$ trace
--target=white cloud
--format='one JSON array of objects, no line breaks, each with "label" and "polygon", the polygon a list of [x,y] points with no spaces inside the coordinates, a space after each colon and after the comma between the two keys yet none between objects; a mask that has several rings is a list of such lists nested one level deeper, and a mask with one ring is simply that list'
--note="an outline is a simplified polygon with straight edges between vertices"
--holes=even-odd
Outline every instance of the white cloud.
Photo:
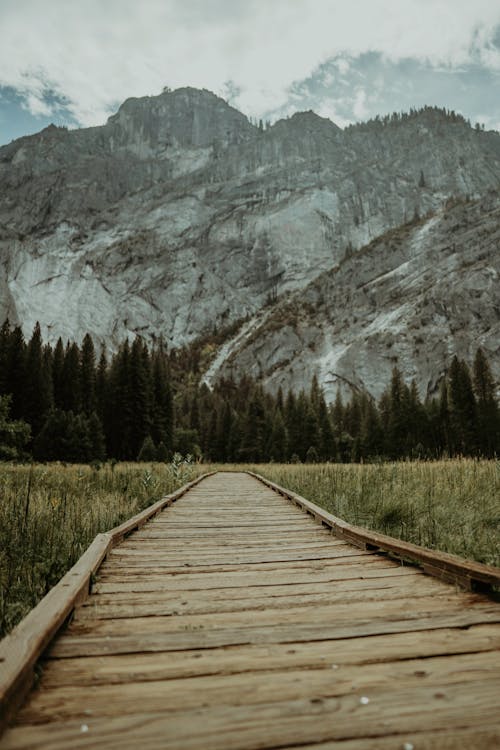
[{"label": "white cloud", "polygon": [[100,124],[126,97],[159,93],[164,85],[205,87],[223,94],[230,79],[240,90],[233,103],[255,117],[286,102],[289,84],[307,77],[322,61],[343,51],[354,56],[368,50],[379,50],[392,59],[415,57],[443,65],[461,65],[477,58],[490,67],[500,69],[500,50],[492,44],[492,35],[500,23],[500,4],[489,0],[388,0],[299,0],[117,0],[47,0],[2,0],[0,8],[0,85],[12,86],[23,94],[32,112],[40,112],[47,103],[43,96],[44,87],[67,100],[69,110],[81,124]]},{"label": "white cloud", "polygon": [[369,112],[368,108],[366,106],[367,97],[365,89],[357,89],[354,100],[353,107],[353,112],[356,118],[360,120],[364,120],[368,116]]}]

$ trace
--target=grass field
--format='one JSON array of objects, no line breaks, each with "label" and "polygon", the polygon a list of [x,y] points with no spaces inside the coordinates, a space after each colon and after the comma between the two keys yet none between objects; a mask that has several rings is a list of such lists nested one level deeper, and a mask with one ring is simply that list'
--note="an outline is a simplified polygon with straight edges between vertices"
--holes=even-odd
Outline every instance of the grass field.
[{"label": "grass field", "polygon": [[109,529],[199,475],[214,468],[225,469],[249,468],[317,503],[341,518],[419,544],[490,564],[500,566],[500,463],[493,461],[453,461],[355,465],[287,465],[269,464],[250,467],[173,464],[107,464],[101,467],[50,465],[19,466],[0,464],[0,636],[9,631],[45,594],[78,558],[98,533]]},{"label": "grass field", "polygon": [[291,489],[348,522],[382,532],[423,546],[448,552],[491,565],[500,566],[500,462],[465,459],[431,462],[408,462],[369,464],[277,465],[270,464],[253,467],[255,471],[283,486]]},{"label": "grass field", "polygon": [[64,466],[60,464],[24,466],[0,464],[0,637],[10,630],[50,589],[81,555],[97,534],[110,529],[202,473],[203,467],[178,462],[171,465],[107,464],[98,469],[86,465]]}]

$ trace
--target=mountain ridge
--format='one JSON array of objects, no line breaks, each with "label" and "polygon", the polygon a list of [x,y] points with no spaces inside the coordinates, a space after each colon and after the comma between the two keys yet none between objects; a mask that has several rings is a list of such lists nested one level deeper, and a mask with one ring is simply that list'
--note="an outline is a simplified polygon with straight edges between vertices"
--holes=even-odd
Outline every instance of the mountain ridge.
[{"label": "mountain ridge", "polygon": [[[171,347],[187,343],[214,326],[224,327],[243,317],[257,315],[263,307],[307,287],[315,278],[338,267],[347,253],[355,254],[374,239],[418,217],[438,212],[452,196],[477,199],[500,187],[500,134],[470,128],[462,117],[433,108],[341,130],[334,123],[311,112],[298,113],[263,129],[250,123],[247,118],[211,92],[185,88],[151,97],[126,100],[104,126],[73,131],[50,127],[0,148],[0,315],[22,325],[26,334],[39,319],[44,337],[81,340],[86,331],[112,349],[128,336],[163,337]],[[454,283],[463,286],[467,279],[457,278]],[[304,385],[310,374],[303,370]]]}]

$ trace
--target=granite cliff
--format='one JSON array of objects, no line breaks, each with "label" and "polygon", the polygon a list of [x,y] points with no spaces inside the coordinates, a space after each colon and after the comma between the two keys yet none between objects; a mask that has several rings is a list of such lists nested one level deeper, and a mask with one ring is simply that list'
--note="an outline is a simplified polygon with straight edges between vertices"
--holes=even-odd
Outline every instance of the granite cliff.
[{"label": "granite cliff", "polygon": [[[208,383],[221,372],[253,370],[272,387],[278,383],[306,386],[315,371],[326,385],[339,379],[376,392],[390,363],[399,363],[416,376],[423,390],[433,387],[454,348],[464,354],[481,342],[499,371],[497,248],[498,211],[494,193],[500,185],[500,134],[473,129],[460,116],[433,108],[343,129],[311,112],[300,113],[263,130],[209,91],[186,88],[152,97],[127,100],[105,126],[71,131],[53,127],[0,148],[0,317],[21,323],[27,335],[39,319],[45,338],[81,339],[86,331],[112,348],[127,336],[163,337],[170,346],[186,343],[210,330],[244,319],[238,341],[228,341],[207,376]],[[298,327],[289,326],[289,305],[296,307]],[[411,281],[417,269],[424,282]],[[459,227],[447,223],[452,213]],[[357,291],[362,279],[367,292]],[[447,312],[439,318],[440,304]]]}]

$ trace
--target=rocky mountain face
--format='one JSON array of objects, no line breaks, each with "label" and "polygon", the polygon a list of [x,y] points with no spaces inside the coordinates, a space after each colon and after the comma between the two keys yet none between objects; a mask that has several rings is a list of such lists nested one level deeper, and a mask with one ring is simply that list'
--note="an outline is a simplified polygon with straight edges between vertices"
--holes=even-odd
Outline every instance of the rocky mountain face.
[{"label": "rocky mountain face", "polygon": [[398,366],[407,381],[416,378],[422,396],[435,394],[454,353],[472,363],[478,345],[488,353],[498,374],[500,347],[500,270],[498,260],[500,245],[500,198],[493,194],[477,201],[455,201],[433,215],[390,231],[358,252],[348,253],[337,267],[320,275],[304,289],[286,296],[268,314],[250,322],[225,346],[224,359],[215,362],[207,376],[210,381],[221,375],[237,377],[245,373],[262,380],[268,389],[275,391],[281,386],[298,390],[315,375],[323,386],[327,399],[333,400],[338,389],[348,396],[353,390],[366,391],[378,397],[389,381],[393,366]]},{"label": "rocky mountain face", "polygon": [[[330,391],[337,379],[376,392],[390,364],[399,363],[426,389],[436,382],[450,352],[465,353],[481,342],[497,367],[500,363],[495,220],[498,227],[497,199],[491,194],[500,185],[500,133],[471,129],[461,117],[431,108],[342,130],[311,112],[299,113],[266,129],[253,126],[243,115],[209,92],[186,88],[152,97],[127,100],[105,126],[72,131],[53,127],[0,148],[0,317],[21,323],[27,335],[39,319],[45,339],[81,339],[87,331],[110,348],[138,333],[149,339],[162,335],[169,345],[181,345],[209,331],[242,320],[239,336],[224,345],[206,377],[208,382],[230,368],[262,375],[271,388],[279,383],[301,387],[317,372]],[[469,199],[445,210],[450,197]],[[291,324],[290,305],[297,321]]]}]

